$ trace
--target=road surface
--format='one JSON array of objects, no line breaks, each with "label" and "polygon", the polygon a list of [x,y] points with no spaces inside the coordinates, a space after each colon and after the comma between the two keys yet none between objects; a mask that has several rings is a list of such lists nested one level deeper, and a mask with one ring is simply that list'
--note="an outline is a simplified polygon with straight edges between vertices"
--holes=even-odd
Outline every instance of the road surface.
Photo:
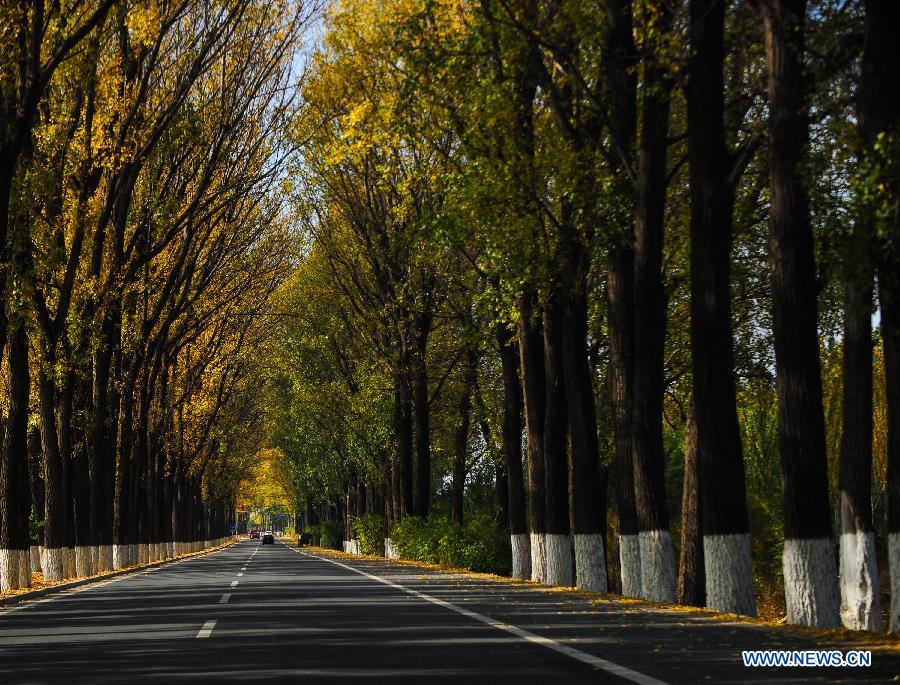
[{"label": "road surface", "polygon": [[264,546],[247,539],[221,551],[0,611],[0,683],[281,682],[518,683],[560,685],[567,683],[640,683],[644,685],[753,682],[794,683],[887,683],[900,673],[900,654],[875,652],[871,669],[745,669],[740,658],[742,649],[807,649],[822,645],[779,631],[741,623],[726,623],[697,614],[651,610],[633,603],[593,602],[576,594],[415,568],[378,560],[312,556],[280,543]]}]

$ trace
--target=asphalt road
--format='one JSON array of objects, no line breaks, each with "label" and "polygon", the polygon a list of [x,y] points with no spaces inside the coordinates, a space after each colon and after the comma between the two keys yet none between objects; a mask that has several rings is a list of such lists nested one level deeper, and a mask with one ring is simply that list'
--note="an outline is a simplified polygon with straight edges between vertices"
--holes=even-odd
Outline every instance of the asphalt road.
[{"label": "asphalt road", "polygon": [[830,646],[778,631],[740,623],[726,623],[693,613],[652,610],[636,604],[592,601],[576,594],[420,569],[376,560],[314,557],[279,543],[270,547],[248,539],[221,551],[0,611],[0,683],[125,683],[145,681],[198,682],[255,682],[550,683],[640,683],[644,685],[753,682],[794,683],[887,683],[900,673],[900,653],[875,652],[871,669],[744,669],[740,654],[743,649],[804,649]]}]

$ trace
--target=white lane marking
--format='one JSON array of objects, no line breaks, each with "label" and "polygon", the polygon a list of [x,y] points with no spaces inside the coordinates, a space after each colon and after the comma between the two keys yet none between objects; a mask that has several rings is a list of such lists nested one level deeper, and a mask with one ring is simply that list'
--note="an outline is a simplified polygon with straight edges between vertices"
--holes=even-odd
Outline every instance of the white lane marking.
[{"label": "white lane marking", "polygon": [[245,574],[239,572],[237,575],[237,577],[241,577]]},{"label": "white lane marking", "polygon": [[207,620],[197,634],[195,638],[206,638],[210,637],[217,622],[217,620]]},{"label": "white lane marking", "polygon": [[245,566],[244,565],[241,569],[241,571],[246,571],[247,567]]},{"label": "white lane marking", "polygon": [[227,604],[230,599],[232,595],[231,593],[226,593],[219,599],[219,604]]},{"label": "white lane marking", "polygon": [[551,639],[464,608],[446,601],[407,587],[334,560],[297,550],[293,550],[310,557],[325,561],[419,598],[518,637],[528,642],[545,647],[592,667],[609,673],[639,685],[670,685],[665,682],[607,660],[579,650]]},{"label": "white lane marking", "polygon": [[237,587],[239,582],[239,581],[236,580],[231,582],[230,587]]}]

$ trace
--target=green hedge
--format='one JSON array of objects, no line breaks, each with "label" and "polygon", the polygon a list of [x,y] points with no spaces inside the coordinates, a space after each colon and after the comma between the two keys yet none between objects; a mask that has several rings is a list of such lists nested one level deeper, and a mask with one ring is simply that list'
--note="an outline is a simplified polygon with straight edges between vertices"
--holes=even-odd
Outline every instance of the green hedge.
[{"label": "green hedge", "polygon": [[314,546],[342,550],[343,546],[343,525],[339,522],[332,521],[330,522],[323,522],[303,531],[310,535],[310,544]]},{"label": "green hedge", "polygon": [[408,517],[401,520],[395,525],[390,535],[401,558],[438,564],[449,567],[460,567],[480,572],[500,573],[504,571],[500,550],[501,546],[494,519],[488,514],[470,517],[463,527],[444,516],[437,516],[424,519],[417,517]]},{"label": "green hedge", "polygon": [[374,555],[384,555],[384,539],[386,535],[386,526],[384,517],[376,515],[366,515],[368,516],[357,517],[354,521],[354,528],[356,536],[360,543],[360,552],[363,554]]}]

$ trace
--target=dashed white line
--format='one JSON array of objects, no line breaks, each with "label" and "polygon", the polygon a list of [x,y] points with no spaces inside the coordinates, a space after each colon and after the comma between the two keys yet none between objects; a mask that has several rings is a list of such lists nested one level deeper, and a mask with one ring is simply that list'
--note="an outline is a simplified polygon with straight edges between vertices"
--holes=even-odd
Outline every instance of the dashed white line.
[{"label": "dashed white line", "polygon": [[219,604],[227,604],[230,599],[232,595],[231,593],[226,593],[219,599]]},{"label": "dashed white line", "polygon": [[239,572],[237,575],[237,577],[241,577],[245,574]]},{"label": "dashed white line", "polygon": [[207,620],[197,634],[195,638],[209,638],[212,633],[215,626],[218,620]]},{"label": "dashed white line", "polygon": [[239,582],[239,581],[236,580],[231,582],[230,587],[237,587]]}]

